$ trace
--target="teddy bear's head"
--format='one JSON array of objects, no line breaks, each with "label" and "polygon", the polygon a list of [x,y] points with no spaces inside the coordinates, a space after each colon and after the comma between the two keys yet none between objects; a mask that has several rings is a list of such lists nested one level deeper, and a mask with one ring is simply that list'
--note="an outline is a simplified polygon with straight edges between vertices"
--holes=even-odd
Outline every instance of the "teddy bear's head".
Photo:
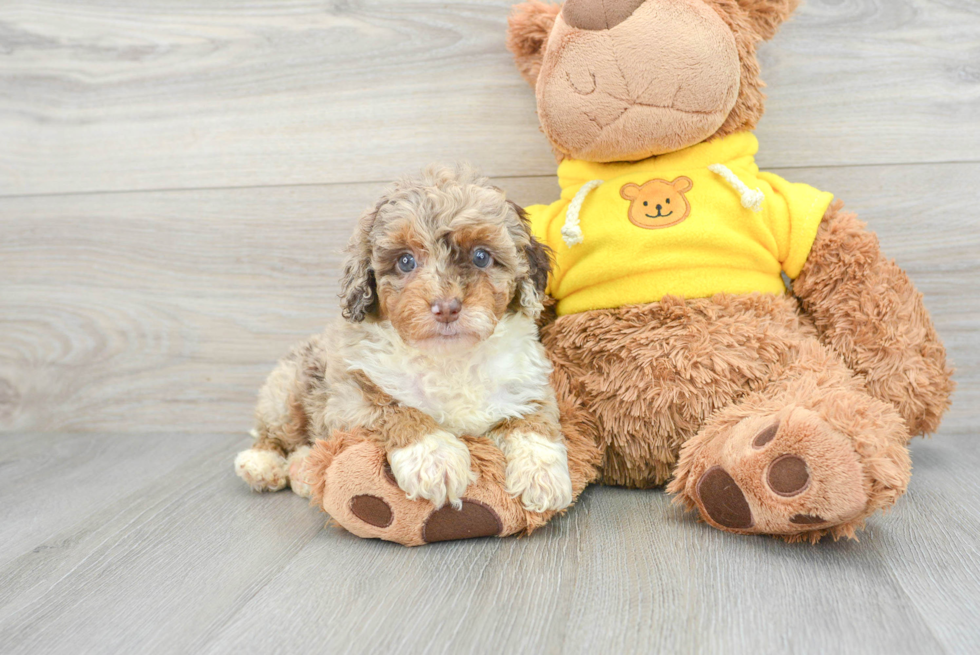
[{"label": "teddy bear's head", "polygon": [[800,0],[569,0],[558,6],[534,0],[517,6],[509,20],[508,43],[523,76],[535,88],[540,125],[559,156],[598,162],[635,161],[685,148],[708,139],[754,128],[763,112],[763,93],[755,51],[757,42],[771,38],[798,5]]}]

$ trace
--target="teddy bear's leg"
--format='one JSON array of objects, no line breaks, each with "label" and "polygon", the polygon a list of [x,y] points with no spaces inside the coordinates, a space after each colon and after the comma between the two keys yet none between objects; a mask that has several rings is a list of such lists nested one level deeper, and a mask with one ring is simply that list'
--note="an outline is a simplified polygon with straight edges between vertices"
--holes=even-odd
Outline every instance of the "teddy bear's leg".
[{"label": "teddy bear's leg", "polygon": [[[327,512],[336,523],[358,537],[382,539],[412,546],[441,541],[481,537],[526,534],[545,524],[556,512],[536,513],[525,510],[520,501],[504,492],[506,462],[500,450],[487,439],[463,437],[471,455],[471,464],[478,477],[465,493],[460,510],[447,505],[437,510],[428,500],[409,500],[399,487],[390,469],[384,452],[364,430],[345,433],[337,432],[328,440],[317,441],[303,464],[302,477],[309,486],[313,502]],[[574,495],[578,496],[595,474],[594,447],[572,425],[566,437]]]},{"label": "teddy bear's leg", "polygon": [[906,447],[908,436],[906,425],[893,406],[869,395],[863,383],[840,360],[813,337],[803,338],[790,363],[766,389],[718,412],[682,448],[674,479],[667,488],[690,508],[697,508],[704,519],[715,527],[732,532],[777,534],[791,541],[816,540],[825,535],[852,537],[871,513],[891,506],[907,487],[912,467]]},{"label": "teddy bear's leg", "polygon": [[954,385],[945,350],[922,299],[905,272],[881,252],[877,238],[854,214],[843,211],[843,203],[837,202],[826,212],[806,264],[792,286],[802,308],[813,320],[822,342],[839,354],[848,367],[862,377],[871,395],[895,406],[908,426],[910,437],[935,432],[949,406]]}]

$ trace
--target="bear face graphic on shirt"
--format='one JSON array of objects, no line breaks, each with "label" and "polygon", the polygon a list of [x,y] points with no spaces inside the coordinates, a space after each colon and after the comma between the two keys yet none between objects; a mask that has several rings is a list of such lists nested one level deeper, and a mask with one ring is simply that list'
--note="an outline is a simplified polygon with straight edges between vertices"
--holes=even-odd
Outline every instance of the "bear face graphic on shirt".
[{"label": "bear face graphic on shirt", "polygon": [[693,182],[690,178],[681,176],[672,181],[660,179],[649,180],[642,185],[628,183],[621,188],[620,195],[625,199],[631,201],[628,211],[628,218],[636,226],[648,229],[656,229],[674,226],[684,221],[691,213],[691,206],[685,194],[693,188]]}]

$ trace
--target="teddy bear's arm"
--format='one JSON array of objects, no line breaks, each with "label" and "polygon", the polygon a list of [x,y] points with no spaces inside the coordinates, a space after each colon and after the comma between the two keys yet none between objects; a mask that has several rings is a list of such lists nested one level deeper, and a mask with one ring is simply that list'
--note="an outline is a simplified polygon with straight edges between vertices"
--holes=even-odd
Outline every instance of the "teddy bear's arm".
[{"label": "teddy bear's arm", "polygon": [[913,436],[934,432],[949,405],[953,385],[944,347],[938,337],[920,294],[914,287],[905,272],[881,253],[877,237],[853,214],[841,211],[842,203],[837,202],[830,207],[824,217],[804,268],[793,284],[794,294],[800,299],[804,311],[812,317],[822,340],[839,353],[853,370],[865,378],[869,391],[876,397],[897,407]]}]

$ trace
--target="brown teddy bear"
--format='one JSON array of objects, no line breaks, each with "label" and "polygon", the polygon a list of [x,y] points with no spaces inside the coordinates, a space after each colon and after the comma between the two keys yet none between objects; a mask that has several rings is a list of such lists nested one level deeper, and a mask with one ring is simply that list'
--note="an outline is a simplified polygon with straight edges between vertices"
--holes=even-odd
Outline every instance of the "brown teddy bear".
[{"label": "brown teddy bear", "polygon": [[[949,404],[952,383],[944,352],[920,297],[903,271],[881,254],[875,236],[829,194],[759,171],[753,160],[758,144],[751,132],[762,115],[764,101],[755,50],[795,10],[797,0],[568,0],[562,7],[536,2],[519,5],[510,22],[509,45],[524,76],[535,88],[541,127],[558,156],[562,201],[529,209],[536,235],[554,248],[557,261],[549,292],[556,298],[558,319],[543,330],[543,340],[557,370],[553,379],[560,399],[583,410],[602,455],[600,481],[634,488],[663,485],[713,526],[734,532],[778,534],[792,540],[851,535],[872,512],[890,506],[905,491],[910,473],[908,438],[934,431]],[[792,279],[792,294],[785,291],[782,274]],[[691,207],[674,209],[680,194]]]},{"label": "brown teddy bear", "polygon": [[[525,79],[534,87],[541,127],[557,155],[562,198],[552,205],[527,208],[536,236],[554,249],[556,263],[548,291],[556,301],[541,337],[555,366],[553,381],[561,406],[576,495],[590,481],[641,489],[663,485],[714,527],[734,532],[772,534],[794,541],[854,535],[870,514],[893,504],[906,488],[910,477],[909,438],[937,430],[953,387],[945,353],[919,295],[903,271],[881,254],[876,238],[830,194],[759,171],[753,159],[759,145],[751,132],[762,116],[764,99],[755,50],[795,9],[798,0],[567,0],[563,6],[531,1],[514,8],[507,42]],[[469,443],[480,479],[462,513],[407,500],[384,474],[384,455],[356,434],[319,442],[307,462],[315,497],[334,519],[356,534],[415,544],[439,539],[530,531],[550,517],[526,512],[500,489],[502,459],[483,443]],[[366,520],[352,508],[361,494],[384,498]]]}]

